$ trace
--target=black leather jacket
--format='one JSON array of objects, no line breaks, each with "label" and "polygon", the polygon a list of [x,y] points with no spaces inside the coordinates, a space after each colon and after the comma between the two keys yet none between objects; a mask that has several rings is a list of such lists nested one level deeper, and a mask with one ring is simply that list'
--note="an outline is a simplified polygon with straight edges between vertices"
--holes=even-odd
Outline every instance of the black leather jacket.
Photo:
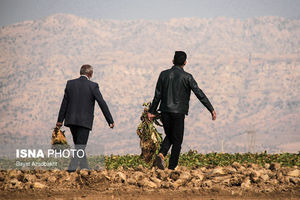
[{"label": "black leather jacket", "polygon": [[197,97],[206,108],[207,108],[211,113],[214,109],[210,102],[206,96],[203,92],[198,86],[192,75],[184,71],[182,67],[178,66],[173,66],[172,68],[161,72],[156,86],[155,95],[149,110],[150,113],[155,114],[155,113],[160,102],[160,106],[159,110],[163,112],[179,113],[188,114],[190,95],[192,90]]}]

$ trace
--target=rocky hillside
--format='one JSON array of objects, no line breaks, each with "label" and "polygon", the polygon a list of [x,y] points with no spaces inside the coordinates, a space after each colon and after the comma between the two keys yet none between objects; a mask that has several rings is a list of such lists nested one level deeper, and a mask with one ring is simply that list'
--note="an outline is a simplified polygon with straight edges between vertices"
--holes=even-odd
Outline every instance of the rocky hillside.
[{"label": "rocky hillside", "polygon": [[[110,108],[116,123],[114,131],[109,129],[99,108],[96,108],[94,128],[89,139],[90,147],[100,148],[106,153],[139,153],[139,141],[135,131],[139,122],[143,102],[152,100],[155,86],[160,71],[170,67],[174,50],[185,50],[188,55],[188,64],[184,69],[192,74],[211,101],[217,112],[217,121],[213,122],[207,110],[192,96],[190,106],[190,112],[186,119],[186,128],[183,149],[196,149],[201,152],[221,151],[223,143],[223,151],[230,152],[261,151],[266,149],[270,152],[289,151],[298,151],[300,144],[300,64],[299,48],[300,40],[300,21],[275,17],[263,17],[244,20],[224,18],[208,19],[184,18],[164,21],[128,20],[123,21],[111,20],[92,20],[71,15],[57,14],[40,20],[24,22],[0,28],[0,133],[1,143],[14,150],[17,145],[41,145],[50,143],[51,129],[55,124],[65,85],[67,80],[78,77],[80,65],[88,63],[94,66],[94,80],[99,83],[101,91]],[[70,143],[70,131],[66,128]]]}]

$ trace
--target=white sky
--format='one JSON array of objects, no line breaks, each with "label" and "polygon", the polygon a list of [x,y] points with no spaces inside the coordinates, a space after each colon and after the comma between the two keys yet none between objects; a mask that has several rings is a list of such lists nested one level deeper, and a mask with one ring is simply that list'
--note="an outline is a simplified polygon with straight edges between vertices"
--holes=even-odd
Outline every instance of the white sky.
[{"label": "white sky", "polygon": [[300,19],[300,0],[0,0],[0,26],[4,26],[18,22],[29,20],[38,19],[56,13],[66,13],[89,18],[98,19],[150,19],[161,20],[173,18],[191,17],[206,18],[213,18],[221,16],[236,18],[247,18],[261,16],[281,16],[287,18]]}]

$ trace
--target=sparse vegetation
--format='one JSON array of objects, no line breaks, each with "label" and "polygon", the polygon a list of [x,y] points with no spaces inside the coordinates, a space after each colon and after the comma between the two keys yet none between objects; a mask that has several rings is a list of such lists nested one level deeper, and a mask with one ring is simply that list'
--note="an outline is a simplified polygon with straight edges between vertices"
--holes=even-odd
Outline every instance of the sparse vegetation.
[{"label": "sparse vegetation", "polygon": [[[179,166],[184,166],[190,168],[194,168],[212,166],[227,166],[231,165],[235,162],[242,164],[251,164],[249,163],[257,164],[263,166],[268,163],[269,164],[276,162],[282,166],[286,166],[291,167],[296,166],[300,167],[300,152],[297,154],[288,153],[276,154],[268,154],[267,152],[251,154],[251,153],[240,154],[240,153],[231,154],[227,153],[215,153],[201,154],[191,150],[188,152],[180,155],[179,162]],[[148,168],[152,167],[152,163],[147,163],[142,160],[139,155],[127,155],[121,156],[115,155],[105,156],[105,167],[108,169],[116,169],[121,166],[126,169],[127,168],[134,168],[140,165]],[[165,158],[168,162],[169,155]]]}]

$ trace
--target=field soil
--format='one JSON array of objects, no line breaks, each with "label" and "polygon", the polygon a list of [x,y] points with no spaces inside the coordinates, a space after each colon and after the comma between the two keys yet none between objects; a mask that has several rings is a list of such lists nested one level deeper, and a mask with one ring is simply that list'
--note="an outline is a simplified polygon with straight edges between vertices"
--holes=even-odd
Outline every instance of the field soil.
[{"label": "field soil", "polygon": [[0,198],[5,199],[111,199],[217,199],[300,199],[300,171],[298,167],[281,167],[279,163],[267,164],[264,167],[253,164],[240,165],[239,163],[233,163],[232,166],[222,167],[214,167],[210,166],[206,167],[192,169],[188,169],[184,167],[179,167],[175,170],[160,170],[156,168],[149,169],[139,166],[134,169],[124,169],[121,167],[116,170],[82,170],[71,173],[61,170],[2,170],[0,173]]}]

